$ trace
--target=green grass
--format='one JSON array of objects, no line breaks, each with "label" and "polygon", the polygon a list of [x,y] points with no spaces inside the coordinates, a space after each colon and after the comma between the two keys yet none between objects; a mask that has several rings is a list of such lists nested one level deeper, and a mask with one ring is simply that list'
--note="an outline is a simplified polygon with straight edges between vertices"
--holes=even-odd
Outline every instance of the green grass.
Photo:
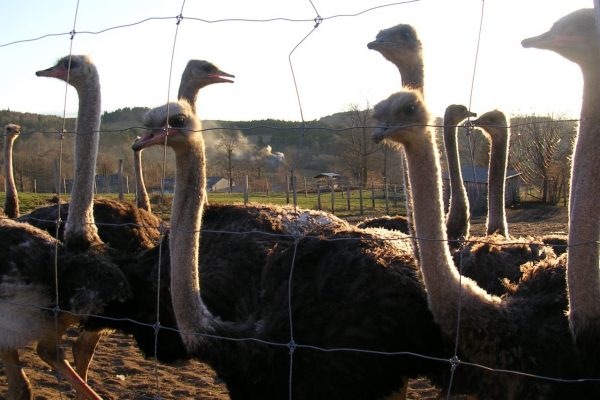
[{"label": "green grass", "polygon": [[[347,206],[346,192],[343,196],[340,192],[336,192],[334,200],[335,208],[335,214],[344,218],[361,217],[359,191],[352,191],[350,197],[350,211]],[[23,215],[40,206],[49,205],[51,200],[55,195],[51,193],[34,193],[24,192],[19,194],[20,210]],[[387,214],[383,193],[376,193],[375,207],[373,204],[370,191],[363,191],[363,216],[378,216]],[[284,192],[270,192],[268,197],[263,191],[262,193],[251,193],[249,197],[249,203],[273,204],[280,205],[293,204],[293,198],[290,192],[289,200]],[[244,202],[243,193],[217,193],[211,192],[207,195],[210,204],[232,204]],[[167,195],[166,203],[159,204],[159,196],[151,196],[153,211],[162,218],[169,219],[171,195]],[[317,195],[311,192],[306,195],[302,192],[297,194],[297,207],[317,210]],[[405,206],[403,201],[390,198],[388,205],[389,214],[405,214]],[[321,209],[331,213],[331,193],[322,193],[321,198]],[[118,198],[118,194],[108,194],[100,193],[96,197],[105,198]],[[125,194],[125,200],[134,201],[134,194]],[[69,202],[69,195],[61,194],[61,201]],[[5,193],[0,193],[0,204],[4,204]]]}]

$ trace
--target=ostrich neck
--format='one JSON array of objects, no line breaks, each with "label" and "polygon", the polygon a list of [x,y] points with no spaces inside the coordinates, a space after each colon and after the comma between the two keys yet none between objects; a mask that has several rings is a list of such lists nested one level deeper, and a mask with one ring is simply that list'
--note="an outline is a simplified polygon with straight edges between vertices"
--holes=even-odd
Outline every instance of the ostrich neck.
[{"label": "ostrich neck", "polygon": [[488,236],[496,232],[506,237],[508,236],[508,230],[505,211],[505,179],[507,167],[508,147],[509,134],[507,128],[492,128],[501,131],[491,136],[491,145],[488,174],[488,209],[487,232]]},{"label": "ostrich neck", "polygon": [[190,105],[195,114],[196,112],[196,107],[199,90],[205,85],[193,84],[194,79],[190,77],[191,73],[185,70],[181,77],[181,81],[178,93],[178,99],[183,99],[187,101]]},{"label": "ostrich neck", "polygon": [[[206,332],[212,321],[210,314],[202,302],[200,294],[200,279],[198,265],[198,249],[199,245],[202,211],[206,196],[206,187],[204,145],[201,138],[194,142],[192,148],[180,149],[176,150],[176,173],[175,190],[172,207],[170,241],[171,277],[171,289],[173,305],[179,329],[183,332]],[[189,350],[196,348],[201,340],[198,336],[182,334],[182,338]]]},{"label": "ostrich neck", "polygon": [[19,215],[19,207],[16,187],[14,179],[13,162],[13,145],[16,138],[15,136],[5,136],[4,148],[5,178],[5,198],[4,213],[10,218],[17,218]]},{"label": "ostrich neck", "polygon": [[93,200],[95,173],[99,137],[101,97],[99,79],[97,75],[87,80],[83,87],[78,88],[79,104],[75,143],[75,163],[73,183],[67,221],[64,234],[64,240],[67,246],[76,246],[85,248],[92,244],[101,242],[94,222],[93,211]]},{"label": "ostrich neck", "polygon": [[443,136],[446,152],[450,182],[450,205],[447,217],[447,224],[448,234],[450,239],[457,239],[461,236],[467,237],[469,230],[469,206],[467,194],[464,185],[460,166],[458,145],[457,144],[457,130],[455,121],[447,121],[444,126]]},{"label": "ostrich neck", "polygon": [[413,62],[407,63],[407,65],[401,65],[397,64],[397,66],[401,75],[402,85],[404,87],[412,89],[419,91],[421,95],[424,95],[424,74],[423,61],[421,57],[419,57]]},{"label": "ostrich neck", "polygon": [[584,86],[580,126],[574,149],[570,194],[569,233],[568,241],[569,245],[568,256],[567,278],[570,309],[570,323],[575,335],[586,329],[590,323],[596,325],[600,324],[600,279],[598,246],[600,221],[600,206],[596,198],[600,190],[600,182],[597,178],[597,172],[600,168],[600,95],[600,78],[596,70],[587,74],[584,68]]},{"label": "ostrich neck", "polygon": [[142,151],[141,150],[137,151],[134,151],[134,169],[136,188],[136,203],[138,208],[143,209],[150,212],[151,208],[148,194],[146,188],[143,176],[141,155]]},{"label": "ostrich neck", "polygon": [[[440,167],[436,145],[430,135],[423,143],[406,147],[406,152],[412,189],[414,207],[413,211],[415,226],[419,244],[420,254],[420,264],[427,292],[429,305],[436,321],[448,335],[454,334],[456,329],[456,315],[458,307],[458,290],[462,289],[462,307],[472,315],[478,315],[482,312],[488,312],[499,303],[499,299],[489,295],[468,278],[461,277],[455,267],[446,241],[447,237],[445,227],[443,223],[444,219]],[[468,332],[470,328],[478,329],[468,325],[466,320],[461,332]]]}]

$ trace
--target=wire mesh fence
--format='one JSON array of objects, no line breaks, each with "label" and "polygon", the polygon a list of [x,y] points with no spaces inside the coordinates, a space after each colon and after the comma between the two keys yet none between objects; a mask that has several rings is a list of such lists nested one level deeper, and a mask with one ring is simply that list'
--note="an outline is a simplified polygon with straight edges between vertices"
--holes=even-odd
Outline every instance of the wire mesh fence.
[{"label": "wire mesh fence", "polygon": [[[585,376],[566,377],[560,376],[547,376],[528,370],[512,370],[461,360],[459,337],[461,316],[460,302],[457,311],[456,338],[448,338],[453,343],[441,352],[425,349],[421,351],[406,350],[399,346],[397,350],[375,346],[367,349],[359,343],[336,343],[336,336],[315,342],[302,342],[303,337],[314,338],[305,332],[329,325],[321,321],[312,326],[306,324],[304,307],[313,303],[302,297],[316,294],[307,289],[308,295],[302,291],[304,280],[309,279],[309,286],[322,285],[324,299],[336,292],[336,282],[320,282],[318,270],[312,277],[315,281],[310,283],[310,267],[317,265],[319,260],[310,259],[317,254],[305,250],[321,246],[330,253],[326,256],[334,260],[339,256],[336,250],[342,249],[344,242],[348,247],[357,248],[364,247],[367,253],[375,248],[384,249],[382,259],[397,262],[395,252],[407,251],[411,242],[428,240],[393,232],[389,233],[373,232],[359,234],[346,222],[328,213],[310,212],[297,208],[297,197],[312,195],[313,209],[336,211],[336,203],[346,203],[348,208],[376,207],[375,201],[383,202],[386,213],[391,214],[395,208],[404,210],[404,199],[400,183],[390,184],[377,188],[373,185],[365,187],[358,187],[348,184],[336,186],[330,182],[321,186],[298,185],[297,180],[285,194],[285,203],[293,206],[285,208],[248,205],[254,225],[266,213],[278,220],[285,227],[276,229],[271,225],[258,228],[244,220],[239,219],[220,224],[209,219],[203,226],[200,247],[206,242],[229,254],[225,262],[240,262],[245,265],[255,261],[252,257],[252,252],[259,253],[259,260],[267,264],[257,266],[256,276],[250,276],[248,281],[242,282],[248,292],[264,290],[268,293],[271,288],[260,288],[260,282],[266,274],[282,274],[281,282],[286,282],[285,302],[281,304],[269,304],[269,298],[263,299],[267,304],[261,304],[263,315],[252,315],[256,310],[248,309],[248,319],[257,318],[252,329],[234,331],[232,335],[224,335],[225,330],[210,327],[202,332],[179,331],[175,324],[172,303],[165,285],[169,277],[169,264],[164,264],[169,255],[165,236],[169,230],[164,226],[134,226],[143,229],[150,228],[160,230],[159,239],[148,253],[140,254],[140,258],[147,257],[154,261],[153,269],[142,272],[148,280],[139,280],[145,284],[151,281],[151,287],[137,288],[143,293],[136,293],[142,300],[147,301],[145,315],[151,315],[151,319],[139,320],[130,315],[120,315],[117,311],[112,315],[101,315],[80,313],[76,316],[92,322],[92,325],[114,329],[134,336],[145,356],[169,359],[170,339],[180,346],[179,336],[187,337],[190,341],[209,342],[213,346],[233,351],[232,359],[236,358],[235,352],[255,354],[260,360],[262,352],[268,354],[267,361],[260,361],[258,365],[263,367],[273,359],[277,368],[281,367],[281,358],[288,361],[287,370],[269,371],[281,381],[273,390],[280,395],[281,385],[286,388],[287,398],[307,398],[306,393],[317,393],[321,388],[315,383],[312,392],[305,388],[306,383],[297,381],[305,378],[311,362],[319,363],[332,358],[334,363],[354,362],[381,363],[385,365],[405,365],[425,363],[432,371],[431,376],[423,375],[435,381],[440,370],[445,370],[443,385],[439,388],[448,398],[457,391],[453,385],[457,385],[462,391],[461,374],[465,369],[482,374],[500,375],[528,379],[532,382],[554,382],[574,385],[599,382],[600,378]],[[316,6],[309,0],[316,17],[307,19],[274,18],[266,19],[246,19],[238,18],[210,20],[184,14],[186,3],[182,2],[178,15],[155,17],[93,31],[77,30],[77,10],[71,31],[45,34],[35,38],[12,41],[0,45],[0,49],[55,37],[67,37],[71,44],[83,34],[99,35],[116,30],[135,27],[156,20],[171,20],[176,24],[170,56],[172,61],[168,79],[170,85],[173,60],[176,54],[179,29],[189,21],[208,23],[278,22],[285,23],[311,22],[312,27],[287,55],[301,118],[296,153],[289,166],[290,176],[295,177],[302,168],[296,155],[308,150],[303,146],[303,138],[309,129],[304,124],[303,103],[300,94],[302,87],[295,78],[295,53],[320,25],[333,18],[348,17],[359,19],[363,14],[391,7],[398,7],[419,1],[409,1],[386,4],[366,9],[351,15],[320,16]],[[114,376],[103,376],[101,371],[96,371],[91,384],[99,389],[106,383],[113,387],[135,375],[143,375],[144,379],[120,393],[101,392],[107,397],[118,398],[144,398],[197,397],[193,391],[196,385],[212,385],[208,381],[215,378],[204,377],[203,381],[195,382],[198,376],[185,373],[190,364],[174,369],[156,361],[149,362],[132,370],[117,359],[113,359],[112,363],[119,365]],[[275,335],[265,335],[268,312],[280,312],[285,311],[283,328],[284,334],[279,337]],[[453,243],[459,250],[478,243],[495,245],[501,248],[505,246],[540,244],[538,240],[512,241],[506,243],[490,242],[483,238],[472,241],[463,240]],[[62,119],[63,125],[56,136],[59,143],[57,177],[61,176],[64,134],[68,134],[65,111]],[[17,303],[1,299],[2,309],[10,310],[16,307],[40,309],[38,305],[25,302]],[[55,187],[59,198],[69,191],[70,187],[66,180],[55,179]],[[251,305],[225,298],[233,304],[234,310],[225,310],[222,315],[243,310]],[[56,307],[42,310],[57,316],[71,313],[68,309],[62,309],[56,301]],[[205,215],[209,217],[227,209],[211,205]],[[119,228],[132,224],[96,222],[100,228],[108,226]],[[68,386],[56,385],[60,396],[70,396],[71,392]],[[204,257],[200,249],[200,262],[220,264],[218,260]],[[319,319],[339,322],[337,315],[318,315]],[[458,250],[456,263],[459,269],[463,268],[463,253]],[[340,325],[338,333],[339,337],[344,337],[343,332],[357,327]],[[264,191],[266,202],[275,202],[273,192],[269,198],[266,182]],[[64,222],[58,217],[42,221],[50,225]],[[166,181],[166,155],[163,162],[161,182]],[[343,296],[339,304],[339,314],[343,316],[344,301],[351,301]],[[106,178],[96,186],[105,185],[110,188],[110,179]],[[598,245],[594,243],[571,243],[570,246]],[[483,26],[484,2],[482,2],[480,28]],[[53,290],[58,300],[60,280]],[[116,132],[103,131],[103,133],[118,133],[135,127],[129,126]],[[256,192],[246,190],[250,199],[254,200]],[[212,288],[218,294],[231,288]],[[476,56],[471,91],[475,85]],[[215,393],[214,398],[225,398],[226,393]],[[58,276],[60,267],[57,260],[54,273]],[[567,248],[566,243],[558,243],[557,248]],[[179,392],[174,388],[180,384],[184,387]],[[365,356],[354,359],[347,354]],[[260,297],[257,293],[250,293],[251,298]],[[178,354],[175,350],[170,356],[176,359]],[[207,393],[203,391],[200,398],[208,398]],[[304,358],[306,354],[319,354],[313,357]],[[318,382],[320,377],[316,376],[310,382]],[[121,338],[112,344],[119,347]],[[255,188],[259,186],[256,182],[248,185]],[[241,206],[230,206],[238,212]],[[302,387],[305,392],[299,392],[297,387]],[[237,363],[245,362],[241,356]],[[183,352],[181,358],[190,356]],[[399,379],[398,384],[399,389],[403,382]],[[172,378],[179,373],[181,378]],[[192,364],[193,368],[199,368],[197,364]],[[198,232],[184,232],[190,235]],[[347,308],[352,312],[351,303]],[[161,183],[161,191],[166,186]],[[273,294],[273,299],[281,299]],[[4,319],[13,317],[2,315]],[[110,356],[118,358],[118,353]],[[204,359],[201,353],[197,358]],[[318,308],[318,299],[314,306]],[[236,277],[229,277],[232,282]]]}]

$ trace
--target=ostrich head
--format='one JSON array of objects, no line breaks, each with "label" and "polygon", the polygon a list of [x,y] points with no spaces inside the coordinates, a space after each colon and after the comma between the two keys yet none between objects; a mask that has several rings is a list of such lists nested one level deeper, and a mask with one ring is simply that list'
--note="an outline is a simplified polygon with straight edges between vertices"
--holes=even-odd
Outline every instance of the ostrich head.
[{"label": "ostrich head", "polygon": [[555,22],[549,31],[537,36],[525,39],[521,42],[523,47],[551,50],[580,65],[588,65],[592,62],[600,57],[600,49],[598,48],[597,29],[595,14],[593,9],[580,9],[569,14],[561,18]]},{"label": "ostrich head", "polygon": [[444,120],[444,125],[455,125],[467,118],[471,117],[475,117],[478,115],[470,111],[463,105],[452,104],[447,107],[445,111]]},{"label": "ostrich head", "polygon": [[144,136],[138,139],[133,143],[132,148],[135,152],[154,145],[165,144],[175,149],[185,147],[189,141],[200,140],[202,136],[201,129],[201,124],[187,101],[183,100],[179,100],[153,109],[147,112],[144,117],[144,125],[148,128],[149,132]]},{"label": "ostrich head", "polygon": [[508,126],[507,119],[504,113],[498,110],[494,110],[485,113],[475,120],[471,121],[473,125],[483,128],[486,135],[489,135],[493,139],[499,136],[505,137]]},{"label": "ostrich head", "polygon": [[4,133],[5,137],[11,138],[15,138],[19,136],[21,129],[22,128],[18,125],[14,124],[7,124],[4,129]]},{"label": "ostrich head", "polygon": [[421,59],[422,46],[414,28],[406,24],[400,24],[390,28],[382,30],[378,33],[375,40],[367,44],[367,48],[375,50],[382,54],[387,60],[397,65],[405,65],[412,64]]},{"label": "ostrich head", "polygon": [[225,72],[216,67],[214,64],[204,60],[190,60],[187,65],[182,75],[182,81],[186,81],[190,84],[195,86],[199,89],[211,84],[223,82],[234,83],[230,78],[235,78],[235,76]]},{"label": "ostrich head", "polygon": [[54,66],[47,69],[36,72],[36,76],[53,77],[67,82],[76,88],[81,88],[91,76],[98,76],[96,68],[89,56],[83,55],[72,55],[61,58]]},{"label": "ostrich head", "polygon": [[422,97],[417,91],[407,90],[394,94],[377,104],[374,108],[373,118],[382,126],[373,131],[372,138],[377,144],[383,140],[388,140],[399,143],[405,146],[409,146],[416,141],[422,140],[425,129],[430,117]]}]

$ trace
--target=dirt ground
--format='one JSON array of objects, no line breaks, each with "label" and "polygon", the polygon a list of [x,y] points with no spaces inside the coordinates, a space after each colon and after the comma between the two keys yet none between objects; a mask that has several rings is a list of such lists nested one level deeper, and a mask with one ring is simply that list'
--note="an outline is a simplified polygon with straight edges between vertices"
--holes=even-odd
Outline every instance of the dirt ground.
[{"label": "dirt ground", "polygon": [[[130,337],[116,333],[104,338],[99,345],[92,363],[89,379],[90,385],[105,399],[199,399],[214,400],[229,399],[225,386],[208,366],[199,362],[190,362],[174,366],[158,364],[151,360],[145,360]],[[553,234],[567,234],[567,210],[563,207],[544,206],[533,204],[528,204],[507,210],[510,233],[514,236]],[[33,386],[35,400],[64,399],[74,398],[74,392],[67,383],[58,380],[57,376],[38,358],[32,348],[21,350],[21,360]],[[408,398],[412,400],[434,399],[440,393],[424,379],[410,381]],[[483,235],[485,226],[485,216],[472,218],[471,227],[471,235]],[[7,391],[5,374],[0,368],[0,398],[4,399]],[[65,344],[69,355],[69,340],[74,339],[72,334]]]}]

